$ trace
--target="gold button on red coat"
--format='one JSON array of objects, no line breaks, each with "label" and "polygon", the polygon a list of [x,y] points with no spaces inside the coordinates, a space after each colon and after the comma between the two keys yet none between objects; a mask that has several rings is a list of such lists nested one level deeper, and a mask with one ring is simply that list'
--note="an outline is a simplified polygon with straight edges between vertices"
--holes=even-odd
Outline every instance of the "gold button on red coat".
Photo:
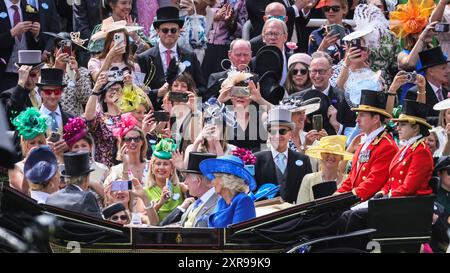
[{"label": "gold button on red coat", "polygon": [[364,167],[363,166],[362,171],[365,171],[367,169]]},{"label": "gold button on red coat", "polygon": [[398,179],[400,180],[398,180],[399,184],[402,184],[402,180]]},{"label": "gold button on red coat", "polygon": [[403,175],[403,171],[400,171],[400,175]]},{"label": "gold button on red coat", "polygon": [[362,180],[366,180],[366,176],[364,176],[363,175]]},{"label": "gold button on red coat", "polygon": [[402,163],[404,167],[406,165],[406,161],[402,161],[404,162]]}]

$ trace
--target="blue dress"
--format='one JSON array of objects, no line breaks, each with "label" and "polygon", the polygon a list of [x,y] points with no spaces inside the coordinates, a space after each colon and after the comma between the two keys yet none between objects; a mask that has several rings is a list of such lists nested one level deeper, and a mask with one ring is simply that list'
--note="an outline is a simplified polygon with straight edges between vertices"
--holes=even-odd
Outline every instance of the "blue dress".
[{"label": "blue dress", "polygon": [[209,216],[208,221],[208,226],[216,228],[224,228],[229,225],[234,224],[248,220],[256,217],[256,213],[254,204],[252,199],[246,194],[241,192],[235,195],[232,200],[230,205],[226,204],[225,200],[223,198],[219,199],[219,200],[213,213]]}]

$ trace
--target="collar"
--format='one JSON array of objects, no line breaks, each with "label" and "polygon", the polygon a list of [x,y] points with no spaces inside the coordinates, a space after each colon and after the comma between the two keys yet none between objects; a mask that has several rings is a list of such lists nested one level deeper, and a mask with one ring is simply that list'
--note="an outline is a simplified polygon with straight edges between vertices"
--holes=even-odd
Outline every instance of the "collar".
[{"label": "collar", "polygon": [[84,191],[80,186],[73,184],[69,184],[77,188],[82,192]]},{"label": "collar", "polygon": [[[274,146],[271,146],[272,159],[273,158],[274,160],[279,153],[280,155],[280,152],[279,152],[272,147]],[[285,151],[281,153],[283,154],[284,154],[287,160],[288,157],[288,152],[289,148],[287,147]]]},{"label": "collar", "polygon": [[[328,83],[328,86],[322,91],[321,92],[328,96],[329,95],[329,91],[331,87],[331,85],[332,84]],[[319,90],[314,86],[313,84],[313,88],[317,90]]]},{"label": "collar", "polygon": [[413,137],[407,140],[401,141],[400,140],[400,145],[406,147],[410,146],[420,139],[420,138],[424,137],[420,134],[418,135]]},{"label": "collar", "polygon": [[[165,53],[168,48],[166,48],[160,41],[159,43],[159,47],[160,53]],[[177,53],[177,44],[175,44],[175,46],[169,49],[173,52],[171,53]]]},{"label": "collar", "polygon": [[369,134],[370,135],[365,135],[365,140],[363,142],[364,144],[368,143],[370,144],[381,132],[385,130],[384,126],[382,126],[380,127],[374,131]]},{"label": "collar", "polygon": [[[49,115],[49,114],[53,112],[51,111],[44,106],[44,104],[42,104],[40,108],[40,112],[43,114]],[[57,108],[54,112],[57,113],[58,116],[62,117],[61,112],[59,104]]]},{"label": "collar", "polygon": [[12,8],[10,7],[14,5],[19,7],[20,10],[21,8],[21,1],[20,1],[16,4],[12,3],[10,0],[6,0],[4,1],[7,8],[8,9]]},{"label": "collar", "polygon": [[440,87],[436,86],[429,81],[428,82],[429,84],[433,90],[434,94],[435,93],[440,89],[442,90],[442,87]]},{"label": "collar", "polygon": [[206,203],[215,192],[215,188],[213,187],[211,188],[200,197],[200,198],[202,202],[201,204],[202,204]]}]

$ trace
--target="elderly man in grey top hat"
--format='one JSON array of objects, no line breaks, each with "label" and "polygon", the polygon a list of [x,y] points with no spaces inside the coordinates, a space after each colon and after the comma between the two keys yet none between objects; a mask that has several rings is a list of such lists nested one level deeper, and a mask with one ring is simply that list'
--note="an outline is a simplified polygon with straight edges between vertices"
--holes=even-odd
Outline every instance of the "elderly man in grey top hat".
[{"label": "elderly man in grey top hat", "polygon": [[50,195],[47,199],[46,204],[65,209],[74,212],[88,215],[97,218],[102,218],[101,212],[94,194],[88,191],[89,183],[89,173],[93,171],[90,166],[89,152],[83,152],[79,153],[73,152],[64,153],[65,170],[61,171],[61,176],[65,177],[67,183],[68,183],[67,187]]},{"label": "elderly man in grey top hat", "polygon": [[291,111],[281,108],[274,108],[269,111],[267,125],[267,129],[269,133],[270,150],[265,151],[261,151],[255,154],[256,158],[255,171],[255,177],[258,187],[266,183],[276,183],[280,185],[280,194],[284,201],[291,203],[295,202],[303,177],[307,174],[312,172],[309,157],[294,151],[288,148],[288,143],[295,125],[291,120]]},{"label": "elderly man in grey top hat", "polygon": [[[18,70],[18,81],[16,82],[16,86],[2,92],[0,96],[1,101],[5,107],[9,123],[13,119],[22,111],[28,107],[34,107],[39,108],[41,105],[41,99],[38,93],[37,87],[37,83],[40,76],[41,67],[45,64],[41,60],[41,50],[19,50],[17,63],[14,65],[19,68]],[[10,123],[10,127],[13,131],[14,128]]]}]

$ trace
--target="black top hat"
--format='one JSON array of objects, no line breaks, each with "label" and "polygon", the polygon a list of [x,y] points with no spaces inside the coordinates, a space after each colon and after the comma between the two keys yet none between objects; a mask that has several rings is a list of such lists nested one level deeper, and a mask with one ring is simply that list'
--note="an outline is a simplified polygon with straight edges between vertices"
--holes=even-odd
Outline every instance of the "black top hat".
[{"label": "black top hat", "polygon": [[441,158],[440,156],[435,164],[434,172],[435,171],[439,171],[447,169],[449,166],[450,168],[450,156],[442,156]]},{"label": "black top hat", "polygon": [[380,91],[370,90],[361,90],[361,97],[359,106],[357,108],[353,108],[351,109],[352,111],[363,112],[372,112],[380,114],[389,118],[393,118],[391,114],[387,113],[385,109],[386,107],[387,98],[385,93]]},{"label": "black top hat", "polygon": [[36,83],[36,85],[41,86],[59,86],[64,87],[67,85],[63,83],[64,70],[53,68],[47,68],[41,70],[41,77],[40,82]]},{"label": "black top hat", "polygon": [[282,76],[283,66],[283,54],[279,47],[266,45],[260,48],[257,53],[255,59],[254,68],[255,66],[255,73],[262,77],[265,73],[269,71],[273,71],[276,76],[277,81],[279,82]]},{"label": "black top hat", "polygon": [[180,172],[187,173],[201,174],[201,172],[199,168],[200,162],[206,159],[212,158],[216,158],[218,156],[217,155],[209,153],[190,152],[189,156],[189,160],[188,164],[187,169],[180,170]]},{"label": "black top hat", "polygon": [[337,189],[337,185],[336,181],[326,181],[328,182],[324,182],[314,185],[312,188],[314,199],[316,199],[332,195]]},{"label": "black top hat", "polygon": [[105,219],[109,219],[111,217],[115,214],[119,212],[127,210],[126,209],[122,202],[118,202],[113,204],[103,209],[102,213]]},{"label": "black top hat", "polygon": [[395,119],[392,120],[396,122],[402,121],[406,121],[409,122],[413,124],[418,123],[425,126],[429,129],[433,128],[432,127],[426,120],[430,107],[426,104],[411,100],[405,100],[402,109],[401,113],[399,117]]},{"label": "black top hat", "polygon": [[179,9],[175,7],[171,6],[165,6],[167,7],[162,7],[157,10],[157,18],[153,23],[154,28],[159,28],[160,25],[164,23],[176,23],[178,24],[180,28],[182,28],[184,24],[184,20],[180,19],[179,14]]},{"label": "black top hat", "polygon": [[67,152],[69,153],[64,153],[63,158],[64,156],[64,163],[65,169],[61,172],[61,176],[66,177],[72,177],[83,176],[95,170],[90,168],[90,160],[89,153],[87,152]]},{"label": "black top hat", "polygon": [[259,80],[261,96],[266,100],[272,104],[274,105],[278,105],[279,103],[283,98],[285,94],[285,90],[284,87],[279,85],[279,79],[277,74],[273,71],[267,71],[261,76]]},{"label": "black top hat", "polygon": [[440,46],[419,52],[419,56],[422,66],[422,68],[418,70],[419,72],[431,67],[438,65],[445,64],[449,62],[445,56],[444,55]]}]

